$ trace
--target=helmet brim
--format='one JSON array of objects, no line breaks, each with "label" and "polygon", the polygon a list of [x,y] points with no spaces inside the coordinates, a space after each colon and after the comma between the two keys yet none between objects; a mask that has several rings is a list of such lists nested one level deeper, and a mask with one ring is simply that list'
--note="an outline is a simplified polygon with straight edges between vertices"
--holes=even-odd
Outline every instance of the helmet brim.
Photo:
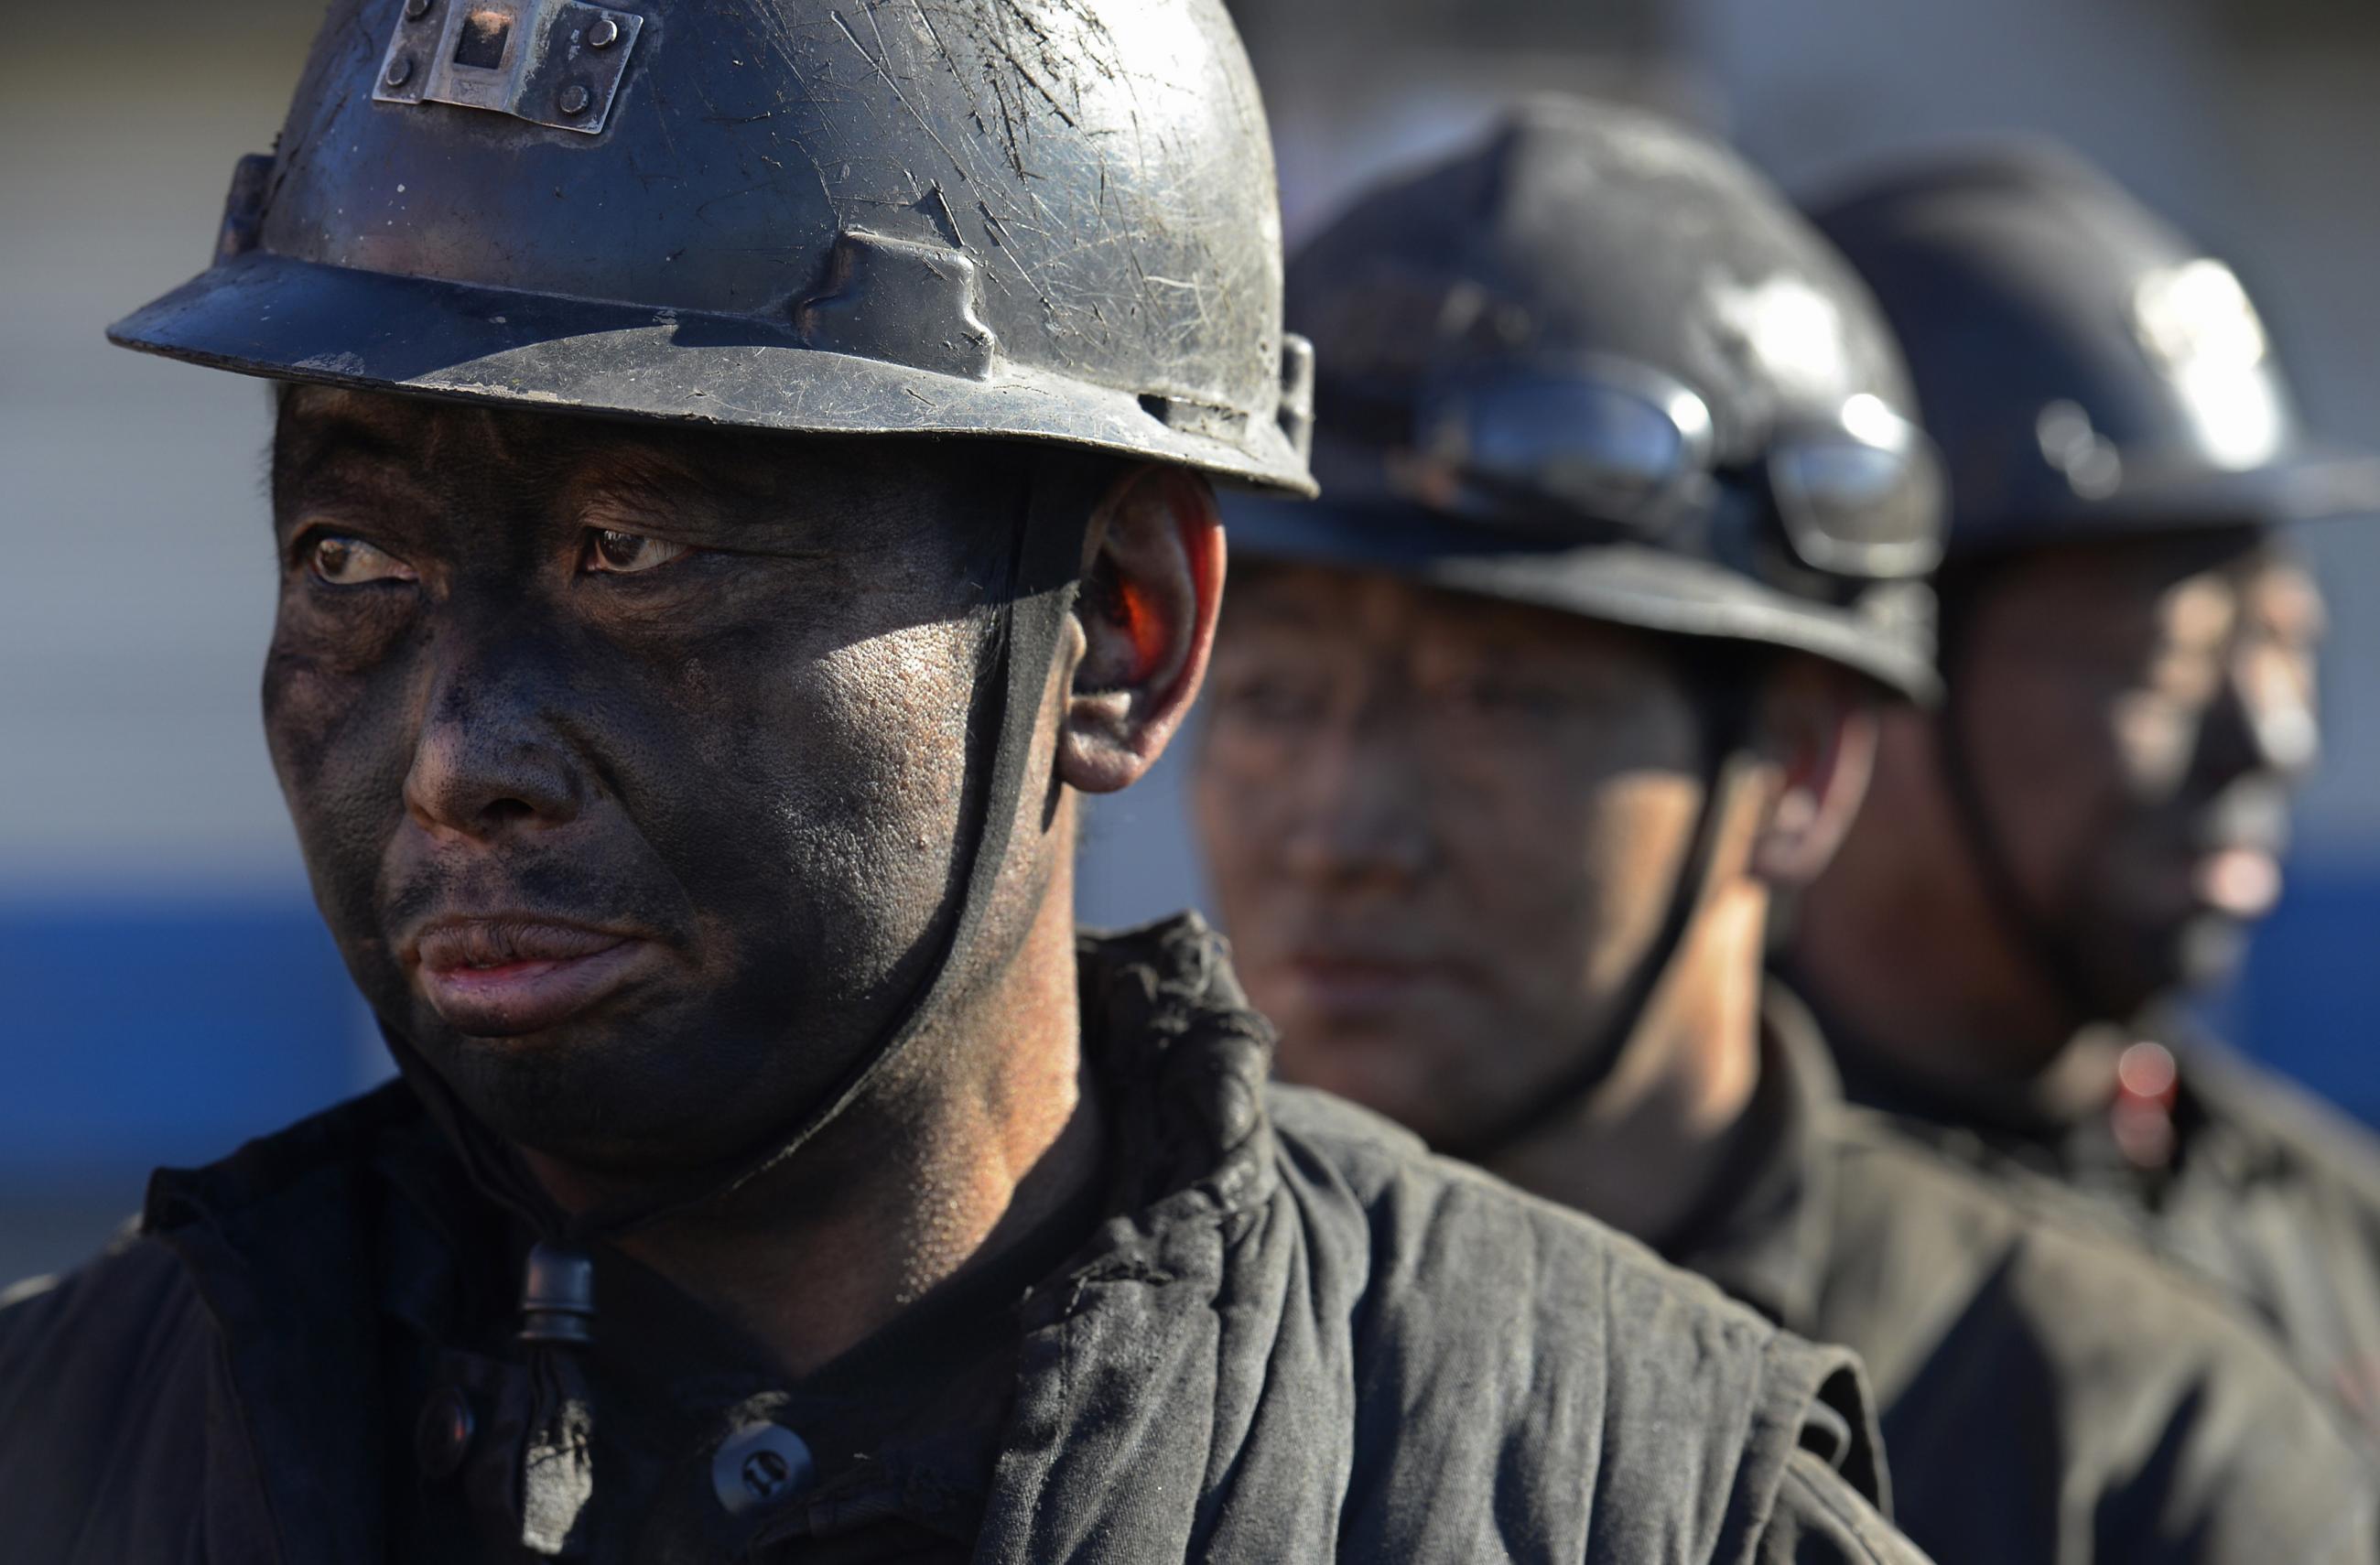
[{"label": "helmet brim", "polygon": [[2335,447],[2306,446],[2273,463],[2233,471],[2194,464],[2130,475],[2107,495],[2020,515],[1958,518],[1949,534],[1949,554],[1969,559],[2028,548],[2240,528],[2275,528],[2380,516],[2380,456]]},{"label": "helmet brim", "polygon": [[[1252,500],[1225,506],[1226,532],[1234,558],[1324,564],[1386,574],[1438,588],[1541,608],[1661,634],[1747,643],[1804,652],[1866,675],[1899,696],[1925,704],[1938,698],[1940,685],[1934,661],[1930,614],[1890,625],[1860,622],[1850,610],[1828,610],[1773,590],[1727,567],[1640,543],[1548,544],[1537,540],[1507,540],[1415,507],[1292,505]],[[1931,601],[1922,584],[1909,583],[1909,591]]]},{"label": "helmet brim", "polygon": [[1135,394],[1047,372],[1000,370],[982,381],[808,347],[790,322],[780,331],[750,319],[586,300],[358,270],[253,252],[228,260],[109,328],[109,339],[124,346],[241,374],[557,412],[824,435],[912,435],[989,438],[1045,443],[1186,466],[1220,479],[1305,497],[1317,490],[1287,432],[1271,424],[1227,441],[1166,422]]}]

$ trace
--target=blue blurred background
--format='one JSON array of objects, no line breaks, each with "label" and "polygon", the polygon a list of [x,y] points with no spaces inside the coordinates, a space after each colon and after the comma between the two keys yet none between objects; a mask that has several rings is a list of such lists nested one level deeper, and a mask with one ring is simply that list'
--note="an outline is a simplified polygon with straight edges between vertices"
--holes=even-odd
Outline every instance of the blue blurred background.
[{"label": "blue blurred background", "polygon": [[[387,1067],[314,915],[260,738],[254,694],[273,597],[261,480],[266,399],[256,384],[108,350],[100,328],[204,263],[234,159],[269,146],[321,7],[310,0],[73,7],[4,0],[0,42],[0,1280],[71,1263],[136,1207],[152,1165],[200,1160],[376,1079]],[[1497,104],[1530,88],[1605,91],[1655,103],[1726,130],[1791,188],[1809,188],[1881,152],[1974,133],[2038,129],[2077,143],[2234,261],[2256,292],[2317,424],[2344,438],[2380,439],[2380,186],[2362,167],[2380,136],[2380,14],[2314,0],[1239,0],[1238,12],[1272,106],[1293,242],[1357,178],[1467,133]],[[2380,1117],[2380,1061],[2364,1036],[2380,1005],[2380,686],[2358,677],[2380,654],[2380,528],[2335,527],[2306,537],[2334,601],[2329,768],[2306,797],[2289,894],[2223,1011],[2245,1043],[2367,1118]],[[1122,923],[1200,900],[1172,769],[1095,815],[1083,873],[1087,916]]]}]

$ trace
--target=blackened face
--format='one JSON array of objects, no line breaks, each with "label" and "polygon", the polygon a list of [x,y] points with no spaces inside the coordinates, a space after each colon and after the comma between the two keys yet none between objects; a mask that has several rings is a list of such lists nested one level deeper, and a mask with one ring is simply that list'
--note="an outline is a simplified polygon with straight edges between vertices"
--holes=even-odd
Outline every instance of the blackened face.
[{"label": "blackened face", "polygon": [[1235,576],[1209,676],[1209,711],[1193,774],[1193,807],[1210,878],[1250,996],[1280,1029],[1279,1068],[1288,1079],[1334,1091],[1393,1117],[1439,1144],[1461,1144],[1510,1122],[1567,1076],[1612,1024],[1629,984],[1652,952],[1688,855],[1703,797],[1704,736],[1693,687],[1655,637],[1565,614],[1435,590],[1373,574],[1307,565],[1268,565]]},{"label": "blackened face", "polygon": [[263,691],[270,745],[325,916],[374,1012],[500,1135],[584,1167],[630,1174],[701,1166],[744,1150],[798,1113],[888,1025],[918,978],[953,880],[985,604],[1024,498],[1024,479],[980,448],[702,434],[304,388],[284,403],[273,480],[283,588]]},{"label": "blackened face", "polygon": [[2313,580],[2257,531],[2167,534],[2120,545],[2047,551],[1986,579],[1969,615],[1955,717],[2016,880],[2107,1015],[2122,1016],[2162,991],[2218,977],[2234,959],[2245,931],[2278,897],[2290,791],[2317,756],[2319,733],[2314,686],[2323,604]]}]

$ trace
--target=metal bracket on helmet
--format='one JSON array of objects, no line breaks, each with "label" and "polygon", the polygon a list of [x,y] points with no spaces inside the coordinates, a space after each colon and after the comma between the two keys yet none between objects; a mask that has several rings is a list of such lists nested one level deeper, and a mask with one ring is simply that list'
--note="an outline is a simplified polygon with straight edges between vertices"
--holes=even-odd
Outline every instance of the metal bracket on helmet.
[{"label": "metal bracket on helmet", "polygon": [[489,110],[545,127],[594,134],[603,129],[644,19],[637,15],[573,0],[394,0],[400,15],[373,86],[375,102],[401,104],[442,103]]},{"label": "metal bracket on helmet", "polygon": [[976,380],[988,379],[996,360],[998,339],[979,315],[980,278],[974,260],[954,249],[851,229],[837,237],[823,290],[796,306],[795,321],[809,347]]}]

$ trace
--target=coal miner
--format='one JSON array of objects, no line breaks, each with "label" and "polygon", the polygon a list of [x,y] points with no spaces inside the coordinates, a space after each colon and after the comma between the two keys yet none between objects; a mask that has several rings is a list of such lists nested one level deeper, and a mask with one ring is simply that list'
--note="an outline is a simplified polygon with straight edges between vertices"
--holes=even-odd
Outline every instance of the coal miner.
[{"label": "coal miner", "polygon": [[1214,0],[927,0],[915,4],[341,0],[322,32],[275,154],[241,166],[212,269],[115,328],[124,345],[281,382],[271,491],[282,588],[263,687],[268,738],[323,913],[400,1065],[402,1080],[196,1171],[161,1174],[138,1228],[100,1261],[0,1312],[0,1550],[12,1561],[1444,1560],[1894,1561],[1919,1558],[1878,1516],[1873,1423],[1852,1356],[1800,1341],[1625,1240],[1449,1163],[1354,1108],[1268,1085],[1269,1035],[1198,922],[1078,939],[1070,880],[1079,796],[1129,786],[1161,753],[1202,681],[1225,572],[1212,481],[1305,493],[1306,346],[1281,334],[1278,212],[1261,104],[1235,36]]},{"label": "coal miner", "polygon": [[2286,523],[2380,512],[2380,461],[2320,449],[2303,434],[2260,318],[2235,274],[2070,155],[2031,149],[1912,164],[1830,204],[1820,219],[1870,281],[1907,346],[1927,419],[1949,456],[1955,508],[1943,588],[1946,704],[1885,724],[1873,804],[1807,904],[1791,962],[1828,1025],[1852,1094],[2001,1179],[2046,1177],[2249,1304],[2277,1332],[2305,1371],[2380,1440],[2380,1152],[2369,1135],[2200,1033],[2170,1001],[2229,970],[2248,930],[2277,898],[2291,788],[2316,758],[2322,595],[2281,534]]},{"label": "coal miner", "polygon": [[[1442,1147],[1632,1231],[1797,1332],[1847,1343],[1865,1359],[1880,1400],[1897,1521],[1942,1562],[2370,1560],[2375,1528],[2368,1475],[2334,1416],[2251,1323],[2135,1247],[2034,1216],[1984,1181],[1845,1105],[1816,1025],[1762,970],[1771,904],[1821,869],[1860,803],[1883,710],[1933,695],[1927,588],[1945,516],[1940,475],[1888,330],[1851,271],[1777,195],[1724,149],[1636,112],[1556,99],[1520,112],[1475,150],[1371,189],[1291,264],[1289,314],[1318,346],[1317,505],[1250,500],[1226,507],[1242,568],[1220,635],[1191,793],[1215,888],[1252,992],[1281,1028],[1281,1071],[1383,1110]],[[1593,1300],[1549,1292],[1548,1308],[1594,1310]]]}]

